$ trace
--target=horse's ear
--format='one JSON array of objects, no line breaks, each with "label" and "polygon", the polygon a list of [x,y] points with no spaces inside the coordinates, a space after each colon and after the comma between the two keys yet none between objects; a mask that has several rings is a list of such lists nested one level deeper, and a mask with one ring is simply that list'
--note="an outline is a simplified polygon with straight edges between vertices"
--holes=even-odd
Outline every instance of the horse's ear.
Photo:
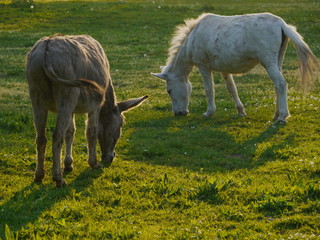
[{"label": "horse's ear", "polygon": [[146,100],[148,97],[147,95],[139,98],[137,98],[131,99],[117,103],[118,107],[121,113],[122,112],[127,111],[135,107],[136,107]]},{"label": "horse's ear", "polygon": [[161,79],[168,81],[169,79],[167,74],[165,73],[152,73],[150,74]]}]

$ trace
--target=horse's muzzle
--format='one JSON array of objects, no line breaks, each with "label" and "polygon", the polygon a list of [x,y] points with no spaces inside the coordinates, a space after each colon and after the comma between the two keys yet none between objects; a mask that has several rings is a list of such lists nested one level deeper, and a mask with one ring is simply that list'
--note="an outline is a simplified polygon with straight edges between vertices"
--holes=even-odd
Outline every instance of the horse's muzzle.
[{"label": "horse's muzzle", "polygon": [[184,116],[188,115],[189,112],[187,111],[177,111],[179,112],[174,112],[174,115],[177,116]]}]

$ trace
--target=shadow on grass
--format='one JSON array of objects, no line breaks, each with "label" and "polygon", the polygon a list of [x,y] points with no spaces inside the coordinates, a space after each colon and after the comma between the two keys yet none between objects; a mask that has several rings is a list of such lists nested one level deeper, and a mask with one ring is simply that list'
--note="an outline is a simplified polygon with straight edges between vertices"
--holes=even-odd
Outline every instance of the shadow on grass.
[{"label": "shadow on grass", "polygon": [[94,169],[89,168],[84,171],[72,182],[63,188],[58,188],[54,187],[54,184],[41,184],[33,183],[17,192],[9,201],[0,206],[0,238],[5,239],[4,231],[5,227],[4,223],[7,224],[12,232],[19,231],[30,223],[36,221],[43,212],[51,208],[56,203],[64,199],[74,192],[80,192],[90,186],[96,178],[100,176],[103,170],[99,169]]},{"label": "shadow on grass", "polygon": [[[151,120],[134,124],[135,131],[130,137],[130,144],[126,145],[127,155],[128,159],[134,159],[151,164],[177,167],[181,167],[195,171],[212,172],[223,172],[246,168],[254,168],[264,164],[269,161],[275,160],[277,150],[286,146],[292,144],[294,136],[279,136],[279,140],[273,142],[273,138],[279,133],[280,129],[285,127],[285,124],[271,123],[268,125],[264,124],[253,131],[255,136],[248,140],[243,141],[239,140],[236,131],[241,131],[240,135],[247,131],[251,131],[250,126],[243,123],[248,120],[239,120],[224,118],[216,119],[213,125],[212,119],[206,119],[198,117],[191,117],[181,118],[167,117],[169,118]],[[256,153],[258,144],[264,144],[268,145],[258,154]],[[228,128],[235,128],[233,134],[228,133]],[[239,122],[240,126],[234,126],[234,122]],[[259,129],[264,129],[257,136],[258,128]]]}]

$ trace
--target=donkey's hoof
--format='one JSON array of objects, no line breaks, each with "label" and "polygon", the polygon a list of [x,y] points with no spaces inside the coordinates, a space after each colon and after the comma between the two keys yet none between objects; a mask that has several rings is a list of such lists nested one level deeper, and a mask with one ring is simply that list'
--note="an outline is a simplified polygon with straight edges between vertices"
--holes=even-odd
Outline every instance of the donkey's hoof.
[{"label": "donkey's hoof", "polygon": [[94,164],[90,164],[91,168],[94,169],[99,169],[103,167],[103,165],[97,162]]},{"label": "donkey's hoof", "polygon": [[34,180],[35,183],[40,184],[42,183],[43,178],[39,178],[35,177]]},{"label": "donkey's hoof", "polygon": [[45,176],[45,171],[42,169],[38,170],[37,168],[34,174],[34,181],[40,183],[41,183]]},{"label": "donkey's hoof", "polygon": [[106,167],[110,167],[112,164],[113,160],[109,160],[109,161],[104,160],[103,162],[103,166]]},{"label": "donkey's hoof", "polygon": [[63,179],[59,181],[55,181],[56,183],[56,187],[58,188],[65,187],[67,183],[65,183],[67,182]]},{"label": "donkey's hoof", "polygon": [[64,171],[65,173],[69,173],[73,171],[74,168],[73,165],[69,165],[71,166],[66,166],[64,167]]}]

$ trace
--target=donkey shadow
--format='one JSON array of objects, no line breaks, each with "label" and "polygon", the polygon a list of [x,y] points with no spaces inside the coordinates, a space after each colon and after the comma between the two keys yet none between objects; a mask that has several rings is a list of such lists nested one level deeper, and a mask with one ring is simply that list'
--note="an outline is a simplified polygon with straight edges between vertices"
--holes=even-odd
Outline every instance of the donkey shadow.
[{"label": "donkey shadow", "polygon": [[73,181],[63,188],[56,188],[51,184],[44,184],[32,183],[19,191],[9,200],[7,202],[0,206],[0,239],[5,239],[4,231],[5,227],[4,224],[7,224],[12,232],[15,232],[20,230],[29,224],[35,222],[43,212],[50,208],[55,204],[73,194],[84,190],[92,184],[94,180],[98,178],[102,174],[103,170],[99,169],[94,169],[88,168],[79,174],[79,176]]},{"label": "donkey shadow", "polygon": [[[211,119],[205,119],[201,116],[186,117],[169,117],[161,119],[148,120],[145,124],[140,122],[133,125],[138,129],[130,136],[130,144],[126,145],[128,155],[128,159],[133,159],[150,164],[176,167],[180,167],[194,171],[213,172],[221,172],[230,171],[238,169],[247,169],[256,168],[264,164],[269,161],[273,161],[276,157],[276,152],[285,146],[292,145],[295,136],[290,135],[281,139],[281,143],[269,143],[258,156],[256,155],[257,146],[262,143],[268,141],[277,135],[280,129],[284,128],[286,124],[281,124],[274,122],[265,125],[264,130],[257,135],[245,141],[239,142],[237,136],[233,136],[225,130],[236,120],[232,118],[218,118],[214,121]],[[164,131],[159,131],[156,126],[170,126]],[[243,130],[250,126],[240,126]],[[149,138],[152,134],[153,138]]]}]

